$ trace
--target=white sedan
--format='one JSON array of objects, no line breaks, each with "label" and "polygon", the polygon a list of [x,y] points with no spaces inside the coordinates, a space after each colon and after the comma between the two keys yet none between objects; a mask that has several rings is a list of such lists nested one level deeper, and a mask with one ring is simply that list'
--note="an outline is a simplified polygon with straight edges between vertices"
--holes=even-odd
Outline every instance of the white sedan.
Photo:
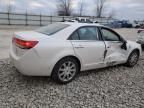
[{"label": "white sedan", "polygon": [[22,74],[32,76],[50,76],[56,81],[60,83],[67,83],[73,80],[76,75],[79,71],[82,71],[105,67],[112,66],[119,64],[125,64],[126,66],[133,67],[137,62],[141,53],[141,46],[136,43],[131,41],[127,41],[117,33],[111,29],[101,25],[97,24],[75,23],[65,22],[63,23],[55,23],[39,29],[34,31],[16,32],[13,39],[10,51],[10,56],[11,60],[14,65]]}]

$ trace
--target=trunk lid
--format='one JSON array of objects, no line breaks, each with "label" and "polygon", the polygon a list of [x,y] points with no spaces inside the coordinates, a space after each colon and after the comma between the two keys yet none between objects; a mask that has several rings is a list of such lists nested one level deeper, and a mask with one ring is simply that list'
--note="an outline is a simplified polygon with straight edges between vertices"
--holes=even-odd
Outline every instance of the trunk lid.
[{"label": "trunk lid", "polygon": [[14,35],[15,37],[23,40],[37,40],[38,41],[42,39],[49,38],[50,38],[50,36],[40,33],[33,31],[24,31],[22,32],[16,32]]}]

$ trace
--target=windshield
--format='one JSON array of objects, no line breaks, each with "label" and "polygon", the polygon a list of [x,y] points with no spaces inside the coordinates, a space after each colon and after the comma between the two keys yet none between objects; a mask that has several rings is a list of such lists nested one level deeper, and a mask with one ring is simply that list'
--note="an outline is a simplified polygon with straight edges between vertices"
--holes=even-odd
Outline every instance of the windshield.
[{"label": "windshield", "polygon": [[51,35],[56,33],[61,30],[62,30],[69,26],[68,24],[56,23],[52,24],[51,24],[47,26],[43,27],[40,28],[35,31],[41,33],[43,34],[50,35]]}]

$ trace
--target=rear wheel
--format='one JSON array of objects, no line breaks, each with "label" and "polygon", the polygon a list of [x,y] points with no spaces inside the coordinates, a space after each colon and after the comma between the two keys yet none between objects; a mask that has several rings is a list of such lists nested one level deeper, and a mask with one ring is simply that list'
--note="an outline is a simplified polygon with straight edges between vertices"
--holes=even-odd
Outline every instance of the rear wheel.
[{"label": "rear wheel", "polygon": [[139,57],[139,52],[136,50],[132,51],[132,52],[129,57],[127,61],[126,66],[131,67],[135,66],[137,64]]},{"label": "rear wheel", "polygon": [[52,73],[52,77],[56,82],[64,84],[69,82],[72,81],[78,72],[79,70],[79,66],[76,60],[70,57],[66,57],[66,58],[61,59],[55,66]]}]

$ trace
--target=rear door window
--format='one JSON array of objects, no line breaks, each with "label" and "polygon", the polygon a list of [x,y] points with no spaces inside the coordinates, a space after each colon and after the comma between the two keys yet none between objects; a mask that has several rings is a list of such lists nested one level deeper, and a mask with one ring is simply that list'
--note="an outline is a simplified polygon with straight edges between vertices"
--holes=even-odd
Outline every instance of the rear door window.
[{"label": "rear door window", "polygon": [[82,27],[84,28],[80,28],[78,31],[79,36],[80,40],[98,40],[98,33],[96,27]]},{"label": "rear door window", "polygon": [[72,40],[99,40],[98,33],[98,31],[96,27],[83,27],[81,28],[80,28],[73,33],[70,38]]}]

